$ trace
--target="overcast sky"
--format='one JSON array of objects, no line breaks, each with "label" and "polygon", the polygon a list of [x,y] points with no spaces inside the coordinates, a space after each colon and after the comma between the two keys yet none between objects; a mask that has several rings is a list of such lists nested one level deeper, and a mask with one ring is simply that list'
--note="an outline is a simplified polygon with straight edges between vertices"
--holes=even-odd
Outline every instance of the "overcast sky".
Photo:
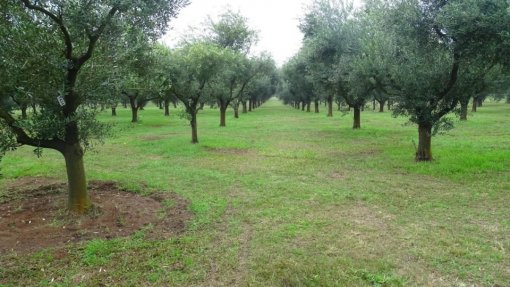
[{"label": "overcast sky", "polygon": [[238,11],[244,16],[248,18],[250,27],[259,32],[259,41],[254,50],[256,52],[265,51],[269,51],[273,56],[278,65],[280,65],[297,52],[301,45],[302,35],[298,28],[299,19],[304,13],[306,8],[313,0],[260,0],[256,1],[250,0],[191,0],[191,4],[182,10],[177,19],[173,19],[170,24],[171,29],[163,39],[164,42],[171,46],[176,43],[181,36],[189,32],[188,27],[193,26],[199,26],[210,14],[213,18],[230,7],[234,11]]}]

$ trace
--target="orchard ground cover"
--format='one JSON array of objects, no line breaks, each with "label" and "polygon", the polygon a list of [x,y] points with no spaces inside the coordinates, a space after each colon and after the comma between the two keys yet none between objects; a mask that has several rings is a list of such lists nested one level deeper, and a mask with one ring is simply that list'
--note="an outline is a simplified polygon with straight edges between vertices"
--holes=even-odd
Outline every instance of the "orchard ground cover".
[{"label": "orchard ground cover", "polygon": [[[100,285],[139,286],[456,286],[464,285],[505,286],[510,282],[510,215],[508,209],[510,196],[510,104],[487,103],[464,122],[457,121],[455,130],[433,138],[432,146],[435,162],[415,163],[414,156],[417,128],[406,124],[406,119],[367,110],[362,113],[363,125],[361,130],[352,130],[352,116],[337,112],[332,119],[320,114],[301,112],[272,99],[256,110],[237,119],[228,114],[227,127],[219,128],[219,111],[207,109],[198,115],[200,143],[192,146],[189,124],[173,109],[171,117],[164,117],[161,110],[150,106],[140,113],[140,123],[131,124],[129,110],[119,109],[115,118],[104,112],[99,119],[114,124],[112,137],[85,155],[88,180],[115,182],[123,189],[147,197],[155,194],[174,193],[189,203],[187,208],[192,214],[184,231],[163,238],[149,236],[159,225],[148,225],[129,236],[110,239],[99,238],[28,252],[8,252],[0,254],[0,284],[11,286],[94,286]],[[29,178],[43,178],[65,182],[65,168],[58,152],[46,151],[41,159],[36,159],[25,147],[6,156],[1,164],[0,195],[8,198],[7,187]],[[164,204],[172,207],[172,199]]]}]

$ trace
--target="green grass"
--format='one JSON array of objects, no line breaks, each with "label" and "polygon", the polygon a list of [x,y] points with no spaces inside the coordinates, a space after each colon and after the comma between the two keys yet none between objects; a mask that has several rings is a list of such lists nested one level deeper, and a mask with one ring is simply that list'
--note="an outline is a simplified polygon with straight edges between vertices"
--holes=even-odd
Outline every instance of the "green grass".
[{"label": "green grass", "polygon": [[[115,136],[86,156],[87,179],[119,181],[122,186],[143,194],[159,191],[173,191],[190,200],[194,218],[184,235],[158,241],[146,240],[143,231],[129,237],[111,240],[95,240],[67,246],[67,255],[57,260],[50,249],[27,255],[5,255],[0,260],[0,283],[9,286],[96,286],[100,284],[120,286],[476,286],[507,286],[510,282],[510,221],[508,205],[510,200],[510,105],[489,102],[465,122],[456,122],[456,128],[447,134],[433,138],[434,163],[415,163],[413,142],[417,137],[417,128],[405,124],[405,118],[392,118],[389,113],[363,112],[361,130],[353,131],[351,115],[343,116],[337,112],[332,119],[320,114],[300,112],[272,100],[259,109],[236,120],[229,114],[226,128],[219,128],[219,110],[206,110],[199,115],[199,145],[190,145],[190,129],[186,121],[174,115],[166,119],[160,110],[151,107],[140,113],[140,124],[131,124],[129,111],[120,109],[118,118],[111,118],[106,112],[99,117],[114,124]],[[1,164],[3,176],[0,187],[23,176],[47,176],[65,179],[64,160],[57,152],[48,151],[38,160],[27,147],[7,155]]]}]

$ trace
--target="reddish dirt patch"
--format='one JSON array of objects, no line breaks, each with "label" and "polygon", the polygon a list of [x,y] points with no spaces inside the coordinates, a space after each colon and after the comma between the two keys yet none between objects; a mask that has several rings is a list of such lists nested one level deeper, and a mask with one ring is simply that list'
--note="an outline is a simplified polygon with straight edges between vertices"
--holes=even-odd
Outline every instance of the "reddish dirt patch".
[{"label": "reddish dirt patch", "polygon": [[94,210],[89,214],[82,216],[72,215],[67,212],[65,208],[67,200],[66,184],[43,178],[24,178],[13,183],[7,190],[8,197],[0,198],[0,254],[11,252],[29,252],[49,247],[54,247],[69,243],[98,238],[110,238],[126,236],[148,225],[155,226],[149,230],[151,237],[159,238],[181,233],[185,230],[187,221],[191,218],[192,214],[188,209],[189,202],[174,193],[160,193],[147,197],[128,192],[120,188],[113,182],[95,181],[89,182],[89,189],[94,206]]}]

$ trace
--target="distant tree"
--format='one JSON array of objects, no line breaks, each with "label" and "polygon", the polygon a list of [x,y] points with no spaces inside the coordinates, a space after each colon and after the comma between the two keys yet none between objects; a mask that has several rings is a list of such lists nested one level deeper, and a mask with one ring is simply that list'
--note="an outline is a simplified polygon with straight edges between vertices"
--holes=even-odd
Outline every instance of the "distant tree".
[{"label": "distant tree", "polygon": [[307,77],[307,59],[303,53],[299,53],[291,59],[283,68],[283,79],[286,81],[290,97],[292,98],[286,99],[295,107],[304,110],[306,105],[310,105],[311,102],[314,95],[314,89],[313,84],[309,77]]},{"label": "distant tree", "polygon": [[235,52],[247,55],[250,51],[252,45],[256,43],[258,38],[257,32],[248,26],[248,19],[237,12],[229,10],[219,16],[219,20],[217,22],[210,20],[209,22],[208,33],[206,36],[207,40],[223,48],[228,48]]},{"label": "distant tree", "polygon": [[164,111],[164,116],[170,116],[170,104],[172,104],[176,107],[178,100],[176,96],[169,90],[170,82],[168,71],[168,64],[172,55],[171,50],[167,47],[163,45],[155,45],[153,48],[153,52],[154,62],[150,69],[153,70],[154,78],[155,76],[158,80],[157,82],[159,86],[154,89],[159,90],[159,97],[157,100],[160,106]]},{"label": "distant tree", "polygon": [[469,102],[472,98],[475,103],[473,104],[476,108],[476,98],[485,93],[488,92],[489,86],[488,79],[490,71],[493,69],[493,66],[488,67],[483,63],[481,61],[481,65],[472,64],[460,70],[457,85],[452,90],[452,94],[455,93],[459,100],[460,107],[458,111],[461,121],[467,120]]},{"label": "distant tree", "polygon": [[132,116],[130,121],[134,123],[139,121],[138,112],[144,108],[149,102],[161,100],[161,96],[165,78],[165,73],[160,66],[158,55],[159,46],[140,31],[135,30],[124,34],[116,40],[115,44],[110,45],[114,53],[114,60],[110,63],[114,72],[113,78],[110,74],[108,78],[113,87],[115,94],[119,93],[126,100],[130,107]]},{"label": "distant tree", "polygon": [[307,72],[313,83],[318,94],[322,95],[327,104],[328,108],[327,117],[333,117],[333,105],[335,97],[342,96],[337,93],[344,93],[346,80],[344,72],[338,74],[338,61],[341,56],[348,51],[348,42],[344,41],[349,32],[346,28],[345,24],[347,23],[352,10],[352,5],[339,1],[319,0],[315,0],[309,8],[301,22],[299,27],[304,34],[304,46],[302,52],[308,60],[307,63]]},{"label": "distant tree", "polygon": [[371,93],[374,87],[371,75],[372,71],[370,65],[369,55],[363,50],[360,42],[359,35],[363,33],[360,22],[353,20],[347,20],[342,23],[342,30],[344,30],[344,52],[336,56],[337,57],[333,75],[331,75],[330,80],[334,85],[337,95],[343,98],[346,104],[354,110],[353,125],[353,129],[361,129],[361,112]]},{"label": "distant tree", "polygon": [[209,33],[206,39],[212,43],[226,50],[225,55],[225,64],[224,68],[210,83],[213,95],[217,102],[220,112],[220,127],[226,126],[226,111],[229,105],[234,109],[234,117],[239,118],[238,108],[246,85],[259,73],[262,68],[260,62],[255,59],[251,59],[247,56],[252,46],[257,40],[257,33],[249,27],[247,18],[235,12],[229,10],[222,14],[217,22],[210,21],[208,29]]},{"label": "distant tree", "polygon": [[248,82],[253,77],[250,72],[249,61],[245,56],[230,49],[224,47],[223,54],[223,69],[216,74],[209,83],[209,90],[213,99],[215,99],[220,110],[220,127],[226,127],[226,111],[229,105],[238,100],[242,94]]},{"label": "distant tree", "polygon": [[182,47],[176,49],[169,54],[166,75],[168,80],[167,85],[168,92],[180,100],[183,104],[191,126],[192,132],[192,143],[198,143],[198,131],[197,114],[209,100],[210,91],[208,90],[208,86],[217,73],[223,69],[225,49],[219,47],[213,44],[202,42],[189,43]]}]

